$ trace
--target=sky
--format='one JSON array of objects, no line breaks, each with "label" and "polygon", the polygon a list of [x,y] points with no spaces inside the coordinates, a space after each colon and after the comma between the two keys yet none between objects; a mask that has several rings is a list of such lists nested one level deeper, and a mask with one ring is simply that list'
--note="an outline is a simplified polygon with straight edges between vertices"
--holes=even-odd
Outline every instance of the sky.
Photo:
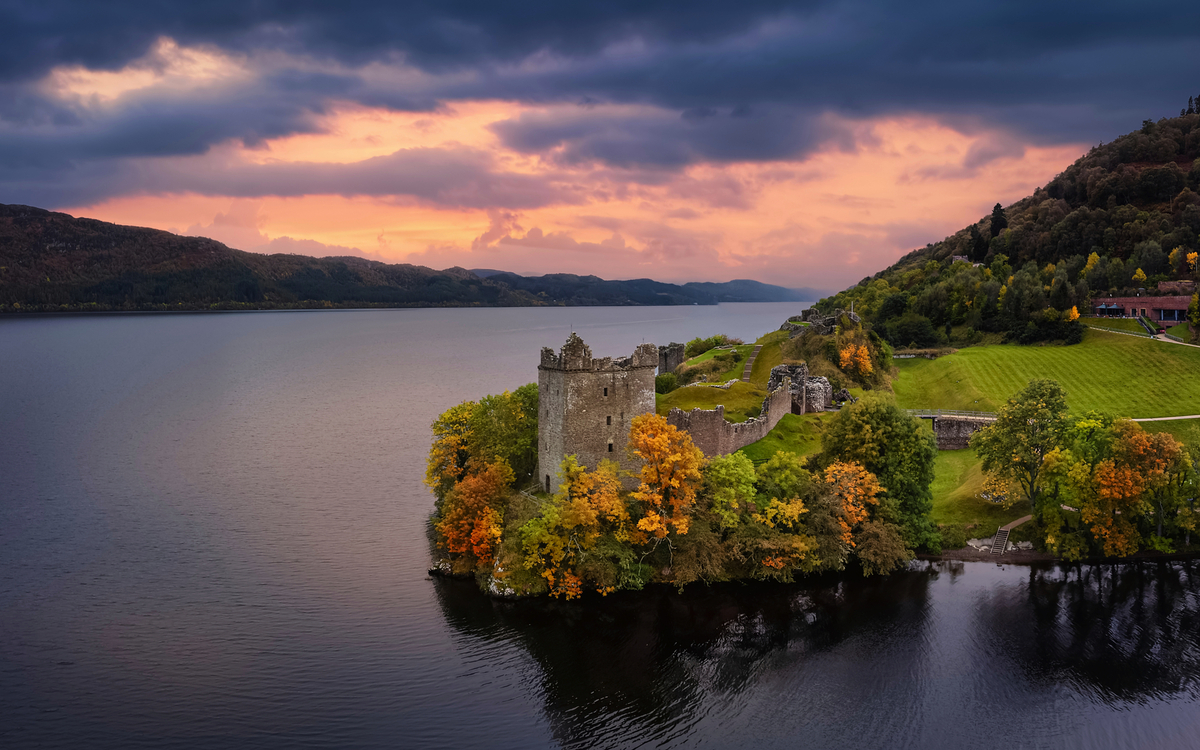
[{"label": "sky", "polygon": [[684,282],[746,278],[795,287],[837,290],[1033,191],[1095,145],[1177,112],[1200,88],[1200,4],[1181,2],[769,2],[611,0],[601,3],[406,0],[402,3],[215,0],[197,3],[138,0],[0,0],[0,202],[32,205],[103,220],[208,236],[245,251],[363,256],[387,262]]}]

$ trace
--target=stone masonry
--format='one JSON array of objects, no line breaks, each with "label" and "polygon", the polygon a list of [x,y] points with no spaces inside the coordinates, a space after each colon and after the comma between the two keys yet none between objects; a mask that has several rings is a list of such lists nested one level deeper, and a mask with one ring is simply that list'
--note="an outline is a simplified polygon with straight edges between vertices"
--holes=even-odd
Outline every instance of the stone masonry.
[{"label": "stone masonry", "polygon": [[665,346],[658,346],[659,355],[658,374],[672,373],[686,360],[685,351],[685,344],[673,342]]},{"label": "stone masonry", "polygon": [[729,454],[763,438],[777,425],[784,415],[792,412],[793,402],[790,380],[785,378],[773,392],[764,400],[760,416],[741,423],[730,423],[724,417],[724,406],[717,406],[714,410],[693,409],[689,413],[677,408],[672,408],[667,417],[668,423],[688,432],[696,446],[708,457]]},{"label": "stone masonry", "polygon": [[549,348],[542,348],[539,370],[539,416],[538,475],[544,491],[557,490],[561,460],[567,455],[576,455],[581,465],[594,470],[601,460],[614,460],[625,470],[635,472],[641,468],[627,455],[626,449],[631,420],[638,415],[655,412],[654,386],[655,371],[660,362],[659,348],[652,344],[641,344],[629,358],[593,358],[591,349],[573,332],[558,354]]},{"label": "stone masonry", "polygon": [[833,395],[832,386],[826,378],[809,376],[806,364],[790,365],[776,365],[771,371],[768,382],[768,391],[774,391],[786,378],[791,381],[790,391],[792,395],[792,413],[801,414],[823,411],[833,403]]}]

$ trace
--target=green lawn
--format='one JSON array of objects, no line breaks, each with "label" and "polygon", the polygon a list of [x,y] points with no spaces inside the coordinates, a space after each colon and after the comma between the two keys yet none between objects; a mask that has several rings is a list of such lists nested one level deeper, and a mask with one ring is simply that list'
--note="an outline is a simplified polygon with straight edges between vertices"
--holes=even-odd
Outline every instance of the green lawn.
[{"label": "green lawn", "polygon": [[1087,325],[1117,330],[1133,332],[1144,334],[1146,333],[1145,329],[1138,320],[1134,319],[1116,318],[1087,318],[1082,321]]},{"label": "green lawn", "polygon": [[1200,349],[1089,329],[1082,344],[1071,346],[1027,346],[1009,345],[970,347],[935,360],[917,359],[895,361],[900,375],[893,384],[898,404],[906,408],[936,408],[993,411],[1034,378],[1056,379],[1067,391],[1069,408],[1076,413],[1094,409],[1125,417],[1149,417],[1191,415],[1200,410]]},{"label": "green lawn", "polygon": [[773,430],[762,439],[745,447],[741,450],[756,464],[764,462],[781,450],[801,455],[805,455],[819,451],[821,447],[821,438],[828,421],[835,414],[829,413],[817,413],[804,415],[786,414]]},{"label": "green lawn", "polygon": [[726,389],[703,385],[689,386],[677,389],[666,395],[656,395],[656,413],[665,416],[673,406],[688,411],[695,408],[712,409],[719,405],[725,405],[725,418],[731,422],[742,422],[759,415],[763,401],[767,395],[766,390],[749,383],[738,382]]},{"label": "green lawn", "polygon": [[[711,359],[718,354],[732,351],[729,349],[724,349],[714,348],[683,362],[689,366],[695,366]],[[732,347],[739,353],[743,366],[745,359],[753,349],[755,345],[749,344],[745,344]]]},{"label": "green lawn", "polygon": [[1000,526],[1028,514],[1028,509],[1018,505],[1011,510],[977,497],[983,486],[983,476],[979,460],[971,449],[951,451],[939,451],[935,463],[935,477],[931,487],[933,498],[933,509],[930,517],[936,524],[976,524],[976,528],[967,532],[972,536],[990,535]]},{"label": "green lawn", "polygon": [[[1191,420],[1177,420],[1158,422],[1143,422],[1139,423],[1144,430],[1152,433],[1165,432],[1169,433],[1179,441],[1192,446],[1200,446],[1200,418]],[[1197,405],[1196,413],[1200,413],[1200,405]]]}]

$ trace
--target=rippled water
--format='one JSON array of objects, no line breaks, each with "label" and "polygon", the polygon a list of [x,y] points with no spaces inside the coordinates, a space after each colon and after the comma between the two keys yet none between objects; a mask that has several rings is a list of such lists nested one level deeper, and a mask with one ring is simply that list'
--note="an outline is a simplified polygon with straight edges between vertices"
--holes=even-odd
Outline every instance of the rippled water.
[{"label": "rippled water", "polygon": [[792,586],[733,585],[623,594],[576,603],[493,602],[465,582],[428,579],[425,525],[433,501],[420,483],[430,420],[451,403],[530,382],[541,345],[559,346],[573,325],[601,356],[719,331],[750,338],[775,326],[800,305],[727,305],[718,307],[449,310],[77,317],[0,320],[0,747],[468,747],[617,746],[990,748],[1193,747],[1199,743],[1200,568],[1190,564],[1068,568],[949,564],[922,567],[885,579],[825,577]]}]

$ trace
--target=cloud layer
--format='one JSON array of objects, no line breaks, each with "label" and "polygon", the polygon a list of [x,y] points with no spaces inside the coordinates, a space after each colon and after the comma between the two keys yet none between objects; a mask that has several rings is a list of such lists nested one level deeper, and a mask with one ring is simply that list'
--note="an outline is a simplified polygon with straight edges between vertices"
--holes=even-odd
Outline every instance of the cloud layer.
[{"label": "cloud layer", "polygon": [[[843,271],[825,273],[832,285],[855,280],[862,270],[848,259],[882,242],[871,263],[908,250],[895,242],[938,239],[998,200],[1015,199],[1053,175],[1082,147],[1133,129],[1145,118],[1173,114],[1200,83],[1194,60],[1200,41],[1200,9],[1176,3],[1019,3],[779,2],[609,3],[338,2],[91,3],[55,0],[0,4],[0,201],[68,208],[160,226],[178,226],[153,212],[168,200],[212,210],[186,224],[208,227],[237,200],[312,202],[322,198],[329,223],[298,237],[391,257],[455,258],[470,263],[472,251],[505,262],[582,267],[561,258],[624,258],[631,268],[683,275],[686,257],[697,267],[772,276],[787,260],[833,251]],[[856,171],[854,159],[894,159],[887,150],[901,140],[909,150],[881,178],[926,218],[915,223],[880,208],[880,186],[846,186],[828,167]],[[374,244],[329,242],[344,234],[331,209],[348,201],[369,206]],[[518,217],[527,229],[494,235],[497,211]],[[773,244],[763,239],[790,227],[806,239]],[[929,197],[974,189],[969,205]],[[781,196],[805,197],[809,204],[780,212]],[[839,190],[842,201],[813,198]]]}]

